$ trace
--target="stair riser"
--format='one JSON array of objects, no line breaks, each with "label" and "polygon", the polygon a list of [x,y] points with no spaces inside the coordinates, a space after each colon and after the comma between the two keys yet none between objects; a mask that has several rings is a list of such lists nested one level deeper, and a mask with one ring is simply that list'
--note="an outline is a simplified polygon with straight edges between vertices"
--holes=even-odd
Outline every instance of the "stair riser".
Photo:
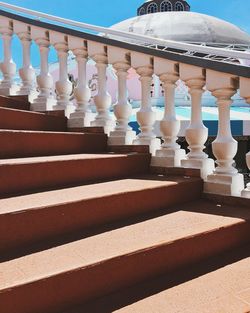
[{"label": "stair riser", "polygon": [[77,185],[85,183],[125,177],[149,172],[150,155],[139,154],[137,155],[129,155],[125,157],[98,158],[87,159],[71,160],[37,163],[3,165],[0,166],[0,177],[5,177],[0,182],[0,196],[4,197],[10,195],[14,195],[28,193],[32,192]]},{"label": "stair riser", "polygon": [[0,107],[10,108],[14,109],[23,110],[30,110],[30,103],[23,101],[13,99],[6,97],[1,96],[0,99]]},{"label": "stair riser", "polygon": [[[167,208],[177,204],[195,200],[201,195],[202,189],[202,181],[198,181],[187,184],[181,184],[164,187],[126,193],[92,199],[45,208],[23,211],[18,214],[4,214],[0,215],[0,255],[11,254],[11,251],[19,251],[24,247],[44,241],[49,242],[49,240],[75,233],[82,232],[94,227],[121,220],[141,214]],[[190,194],[189,188],[193,188]]]},{"label": "stair riser", "polygon": [[158,275],[170,273],[184,267],[193,265],[208,258],[219,254],[243,244],[249,241],[250,229],[250,222],[243,222],[235,225],[190,237],[167,244],[160,244],[144,250],[107,260],[88,267],[49,277],[44,279],[3,291],[0,295],[0,302],[4,303],[5,313],[54,313],[69,309],[73,306],[110,293],[154,277]]},{"label": "stair riser", "polygon": [[28,130],[41,131],[67,131],[67,119],[63,117],[53,116],[43,114],[33,113],[27,111],[9,110],[11,109],[0,108],[0,129]]},{"label": "stair riser", "polygon": [[0,158],[14,158],[42,156],[62,155],[67,154],[90,153],[96,153],[105,152],[107,145],[107,137],[103,134],[74,134],[48,133],[35,133],[1,132],[0,130],[0,146],[1,144]]}]

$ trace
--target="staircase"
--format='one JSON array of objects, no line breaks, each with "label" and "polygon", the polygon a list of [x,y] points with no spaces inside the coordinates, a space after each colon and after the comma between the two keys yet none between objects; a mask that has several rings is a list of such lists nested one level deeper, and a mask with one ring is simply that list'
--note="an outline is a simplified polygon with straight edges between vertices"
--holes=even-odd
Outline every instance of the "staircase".
[{"label": "staircase", "polygon": [[[0,97],[0,178],[0,305],[2,313],[32,313],[141,312],[208,312],[213,313],[250,311],[249,289],[250,285],[249,252],[250,222],[249,199],[243,199],[240,204],[230,205],[203,198],[203,182],[193,170],[173,171],[166,175],[158,168],[150,168],[150,155],[146,146],[108,146],[106,134],[98,127],[72,131],[67,129],[67,119],[56,111],[52,114],[31,112],[27,100],[19,97]],[[214,286],[222,283],[220,278],[225,276],[222,295],[218,287],[214,291]],[[190,302],[190,297],[197,293],[196,301]],[[209,300],[214,304],[209,310]],[[211,298],[208,290],[213,290]]]}]

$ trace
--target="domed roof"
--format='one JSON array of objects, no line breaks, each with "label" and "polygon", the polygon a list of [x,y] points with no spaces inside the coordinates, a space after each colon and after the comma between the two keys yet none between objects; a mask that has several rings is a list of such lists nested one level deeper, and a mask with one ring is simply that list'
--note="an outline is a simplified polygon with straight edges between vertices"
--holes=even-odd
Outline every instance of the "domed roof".
[{"label": "domed roof", "polygon": [[219,43],[230,44],[250,44],[250,35],[249,35],[238,27],[230,23],[220,19],[210,16],[198,13],[190,12],[160,12],[158,13],[138,16],[123,21],[110,27],[113,29],[135,33],[168,40],[191,42]]}]

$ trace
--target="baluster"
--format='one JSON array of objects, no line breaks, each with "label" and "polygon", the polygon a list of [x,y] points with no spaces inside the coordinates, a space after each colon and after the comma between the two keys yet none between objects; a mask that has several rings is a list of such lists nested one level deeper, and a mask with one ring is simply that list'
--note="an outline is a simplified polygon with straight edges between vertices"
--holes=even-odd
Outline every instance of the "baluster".
[{"label": "baluster", "polygon": [[180,145],[176,142],[178,134],[180,130],[180,121],[176,119],[175,104],[174,102],[175,96],[176,81],[179,79],[178,72],[178,64],[168,61],[162,59],[154,58],[155,66],[155,72],[160,78],[164,90],[165,102],[165,107],[164,116],[160,124],[160,128],[162,135],[164,141],[160,149],[156,151],[156,156],[152,157],[151,166],[174,167],[179,167],[181,164],[181,160],[185,158],[185,149],[180,149]]},{"label": "baluster", "polygon": [[77,65],[78,69],[78,80],[76,88],[74,90],[74,95],[76,100],[77,106],[76,111],[70,114],[70,117],[68,121],[68,127],[73,128],[78,128],[90,126],[91,121],[93,121],[94,117],[94,113],[92,113],[89,106],[89,102],[91,97],[91,92],[88,86],[86,76],[86,66],[88,58],[86,43],[84,44],[83,40],[79,40],[78,38],[69,37],[69,46],[76,58]]},{"label": "baluster", "polygon": [[3,42],[3,52],[4,56],[3,61],[0,65],[0,69],[1,69],[3,75],[3,79],[0,84],[0,94],[3,95],[15,95],[20,88],[14,81],[14,78],[16,74],[16,65],[13,60],[12,58],[11,45],[13,33],[13,23],[5,17],[1,17],[0,20],[0,32],[2,36]]},{"label": "baluster", "polygon": [[[240,80],[240,93],[243,98],[245,98],[246,102],[250,105],[250,79],[241,77]],[[250,183],[248,183],[245,189],[241,192],[241,196],[245,198],[249,198],[250,200]],[[246,162],[249,169],[250,171],[250,153],[249,151],[246,155]]]},{"label": "baluster", "polygon": [[152,154],[155,155],[156,150],[160,148],[160,139],[156,138],[156,136],[153,130],[154,125],[156,120],[156,113],[152,110],[151,101],[151,93],[150,95],[151,88],[153,69],[148,67],[140,67],[135,70],[140,75],[141,89],[141,105],[140,109],[137,113],[137,120],[140,127],[141,132],[133,142],[134,145],[148,145]]},{"label": "baluster", "polygon": [[181,161],[181,165],[186,168],[193,168],[200,169],[201,178],[206,179],[207,175],[211,174],[214,169],[214,161],[208,157],[208,155],[203,151],[208,137],[208,129],[204,126],[202,118],[202,107],[201,102],[204,91],[205,81],[205,71],[201,68],[184,64],[180,64],[180,77],[185,83],[189,89],[189,93],[191,97],[191,120],[189,125],[185,133],[185,137],[189,145],[188,148],[190,151],[187,155],[187,159]]},{"label": "baluster", "polygon": [[108,55],[109,63],[113,64],[113,66],[116,71],[117,78],[118,82],[118,98],[117,102],[114,106],[114,113],[116,117],[116,125],[115,130],[111,132],[108,141],[109,145],[127,145],[132,144],[133,140],[136,138],[136,134],[128,124],[130,117],[132,113],[132,105],[128,102],[128,98],[127,81],[128,71],[130,67],[130,59],[127,51],[125,50],[114,47],[108,47]]},{"label": "baluster", "polygon": [[49,67],[48,58],[50,46],[49,36],[48,32],[38,28],[32,26],[31,31],[31,36],[35,41],[39,48],[40,58],[40,72],[37,78],[37,82],[39,94],[33,101],[30,108],[34,111],[46,111],[53,110],[53,107],[57,104],[54,95],[53,88],[54,84],[53,83],[53,79],[49,71]]},{"label": "baluster", "polygon": [[110,115],[109,111],[112,103],[112,99],[110,95],[107,91],[107,77],[106,75],[108,63],[107,51],[107,47],[99,43],[88,41],[88,53],[91,58],[96,62],[97,74],[98,94],[94,97],[95,107],[96,105],[97,114],[95,120],[91,122],[91,126],[96,127],[103,127],[106,134],[110,134],[110,132],[114,130],[115,125],[115,121]]},{"label": "baluster", "polygon": [[233,159],[237,152],[238,145],[237,141],[233,139],[231,131],[230,118],[230,106],[233,102],[231,98],[236,92],[238,86],[238,82],[236,78],[228,74],[220,73],[211,70],[207,70],[207,87],[217,99],[218,111],[219,109],[218,133],[216,138],[212,145],[213,154],[215,155],[217,166],[213,174],[208,176],[205,185],[205,192],[223,194],[235,196],[239,196],[244,186],[244,182],[243,175],[238,173],[237,169],[233,167],[234,159]]},{"label": "baluster", "polygon": [[68,70],[67,66],[68,58],[68,37],[62,34],[51,32],[50,34],[51,42],[55,48],[57,52],[59,64],[59,79],[56,83],[57,103],[53,110],[64,110],[67,117],[69,117],[71,113],[75,112],[75,108],[73,104],[70,99],[73,91],[73,87],[72,84],[68,78]]},{"label": "baluster", "polygon": [[19,74],[22,80],[22,85],[20,91],[18,91],[19,96],[20,95],[29,95],[29,100],[32,102],[37,96],[38,95],[36,91],[36,81],[35,71],[31,64],[31,46],[32,42],[31,35],[31,27],[23,23],[17,22],[15,20],[14,25],[14,30],[15,32],[18,36],[21,42],[23,51],[23,65],[21,69],[19,70]]}]

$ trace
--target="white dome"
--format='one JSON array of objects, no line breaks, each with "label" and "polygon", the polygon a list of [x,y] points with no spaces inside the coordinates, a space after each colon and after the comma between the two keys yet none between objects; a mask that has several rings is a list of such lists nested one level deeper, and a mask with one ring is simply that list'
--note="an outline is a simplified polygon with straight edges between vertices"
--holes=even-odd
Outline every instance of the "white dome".
[{"label": "white dome", "polygon": [[238,27],[228,22],[211,16],[192,12],[161,12],[158,13],[143,15],[131,18],[114,25],[111,28],[113,29],[141,34],[163,39],[170,40],[190,42],[197,42],[233,44],[250,44],[250,35],[249,35]]}]

